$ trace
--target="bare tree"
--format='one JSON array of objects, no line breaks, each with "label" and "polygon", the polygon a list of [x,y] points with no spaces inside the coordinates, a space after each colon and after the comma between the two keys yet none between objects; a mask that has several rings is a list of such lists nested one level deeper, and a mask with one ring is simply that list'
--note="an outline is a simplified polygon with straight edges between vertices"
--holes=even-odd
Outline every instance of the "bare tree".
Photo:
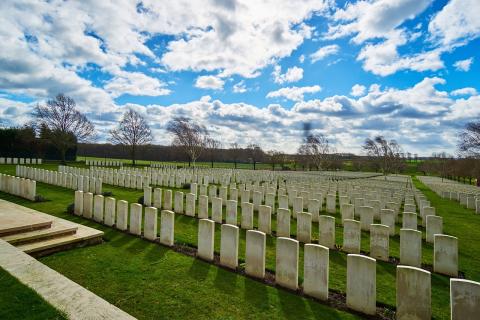
[{"label": "bare tree", "polygon": [[480,156],[480,121],[473,121],[466,124],[465,129],[461,132],[460,137],[459,148],[460,152],[469,155],[477,157]]},{"label": "bare tree", "polygon": [[247,151],[250,158],[253,164],[253,169],[256,170],[256,166],[257,162],[259,162],[262,157],[263,157],[264,153],[260,146],[256,144],[252,143],[247,146]]},{"label": "bare tree", "polygon": [[129,149],[133,166],[136,166],[136,155],[138,146],[144,145],[150,143],[153,137],[149,126],[144,117],[136,111],[130,109],[124,113],[123,117],[116,129],[110,131],[111,136],[109,140],[114,144],[124,145]]},{"label": "bare tree", "polygon": [[239,157],[240,159],[241,153],[241,149],[238,143],[237,144],[236,142],[231,144],[230,151],[231,157],[234,162],[234,167],[236,170]]},{"label": "bare tree", "polygon": [[49,129],[49,140],[60,152],[62,163],[65,163],[65,156],[68,149],[76,145],[77,141],[87,141],[87,139],[93,137],[95,133],[94,125],[86,118],[86,116],[76,109],[76,103],[73,99],[61,93],[53,99],[47,101],[45,105],[37,104],[33,113],[39,125]]},{"label": "bare tree", "polygon": [[170,121],[167,126],[167,131],[174,135],[172,143],[173,146],[177,146],[184,150],[188,158],[189,166],[190,166],[192,162],[195,167],[195,162],[201,154],[206,144],[206,140],[208,137],[208,132],[204,127],[184,117],[177,117]]},{"label": "bare tree", "polygon": [[394,171],[398,166],[398,162],[402,161],[400,155],[400,151],[401,149],[397,142],[394,140],[387,141],[383,136],[378,136],[373,139],[367,138],[363,146],[363,148],[366,152],[368,156],[372,157],[375,162],[377,162],[386,180],[386,175]]},{"label": "bare tree", "polygon": [[208,153],[209,159],[211,163],[211,166],[213,169],[215,157],[222,145],[221,142],[212,138],[206,138],[206,146],[205,146]]},{"label": "bare tree", "polygon": [[327,138],[322,134],[310,134],[305,138],[305,142],[300,146],[298,153],[302,155],[312,162],[315,167],[319,170],[326,167],[329,160],[332,149]]}]

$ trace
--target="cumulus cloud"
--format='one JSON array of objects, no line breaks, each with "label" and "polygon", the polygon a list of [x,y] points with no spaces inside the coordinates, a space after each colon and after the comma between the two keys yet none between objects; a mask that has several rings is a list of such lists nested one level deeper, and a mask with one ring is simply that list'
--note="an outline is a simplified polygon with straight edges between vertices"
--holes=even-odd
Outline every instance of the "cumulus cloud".
[{"label": "cumulus cloud", "polygon": [[352,88],[350,94],[351,95],[355,97],[362,96],[365,94],[366,88],[365,86],[359,84],[355,84]]},{"label": "cumulus cloud", "polygon": [[273,79],[274,77],[274,82],[280,84],[292,82],[296,82],[302,79],[303,77],[303,69],[295,66],[291,68],[288,68],[286,72],[282,74],[281,71],[281,67],[280,65],[276,65],[273,72],[272,73]]},{"label": "cumulus cloud", "polygon": [[233,86],[233,92],[236,93],[243,93],[247,91],[246,85],[244,80],[241,80]]},{"label": "cumulus cloud", "polygon": [[466,72],[469,71],[471,66],[473,62],[473,57],[468,59],[456,61],[453,65],[458,71],[462,71]]},{"label": "cumulus cloud", "polygon": [[471,40],[478,37],[480,34],[480,20],[478,16],[480,11],[480,2],[476,0],[451,0],[444,6],[442,10],[435,15],[428,25],[428,29],[433,39],[446,46],[456,45],[459,43]]},{"label": "cumulus cloud", "polygon": [[206,76],[200,76],[196,79],[195,86],[195,87],[203,89],[208,89],[219,90],[223,89],[224,83],[224,81],[220,78],[216,76],[208,75]]},{"label": "cumulus cloud", "polygon": [[331,45],[329,45],[319,48],[317,51],[310,55],[310,60],[311,58],[312,63],[322,60],[327,57],[327,56],[336,54],[339,50],[339,46],[335,44]]},{"label": "cumulus cloud", "polygon": [[315,93],[320,91],[321,87],[317,85],[313,85],[315,86],[296,87],[296,86],[292,87],[288,87],[282,88],[278,90],[269,92],[266,96],[268,98],[283,98],[294,101],[299,101],[303,100],[304,96],[304,94],[309,93]]},{"label": "cumulus cloud", "polygon": [[136,96],[159,96],[171,94],[171,90],[164,88],[165,84],[159,80],[148,76],[139,72],[123,72],[117,72],[119,73],[105,84],[104,89],[108,92],[115,98],[124,94],[128,94]]},{"label": "cumulus cloud", "polygon": [[476,89],[472,87],[464,87],[466,88],[457,89],[450,92],[450,95],[454,96],[469,95],[476,95],[478,94]]}]

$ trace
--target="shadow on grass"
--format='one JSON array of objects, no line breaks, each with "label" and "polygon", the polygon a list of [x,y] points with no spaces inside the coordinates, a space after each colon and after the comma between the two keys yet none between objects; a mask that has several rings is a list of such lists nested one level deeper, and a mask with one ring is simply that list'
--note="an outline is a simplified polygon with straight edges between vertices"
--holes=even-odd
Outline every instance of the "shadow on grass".
[{"label": "shadow on grass", "polygon": [[307,307],[305,300],[300,298],[298,299],[292,299],[292,293],[280,289],[276,289],[283,315],[287,319],[306,319],[311,315],[307,311],[306,307]]},{"label": "shadow on grass", "polygon": [[206,279],[210,270],[211,266],[211,264],[204,262],[199,259],[191,259],[193,260],[189,270],[189,275],[196,280],[198,280],[202,281]]},{"label": "shadow on grass", "polygon": [[217,271],[216,276],[214,282],[215,287],[227,294],[232,294],[236,292],[238,288],[237,287],[237,283],[239,279],[239,275],[235,273],[221,268],[217,268]]},{"label": "shadow on grass", "polygon": [[250,304],[259,310],[264,310],[269,308],[269,302],[267,288],[264,284],[258,282],[247,277],[244,277],[244,299]]}]

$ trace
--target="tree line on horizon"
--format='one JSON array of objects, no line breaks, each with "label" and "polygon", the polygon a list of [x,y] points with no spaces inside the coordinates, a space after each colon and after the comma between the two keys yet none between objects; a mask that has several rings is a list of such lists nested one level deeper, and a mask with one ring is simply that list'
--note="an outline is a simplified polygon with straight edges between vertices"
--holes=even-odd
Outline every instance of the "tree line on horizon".
[{"label": "tree line on horizon", "polygon": [[[226,147],[218,140],[212,137],[206,127],[186,117],[175,117],[167,123],[166,129],[172,136],[171,146],[156,146],[151,144],[153,137],[149,124],[140,113],[132,109],[126,110],[117,126],[109,132],[108,144],[96,144],[88,143],[95,139],[96,133],[93,123],[77,109],[74,99],[59,93],[55,98],[49,100],[43,105],[37,104],[32,114],[33,121],[20,128],[0,128],[0,156],[39,157],[47,159],[75,160],[78,147],[82,154],[96,156],[114,157],[127,154],[134,166],[140,152],[143,158],[167,161],[187,161],[189,166],[194,166],[197,161],[211,162],[212,168],[215,162],[233,162],[236,168],[237,163],[251,163],[255,170],[257,163],[270,163],[274,170],[277,164],[283,169],[324,170],[334,170],[343,169],[345,160],[350,160],[352,170],[366,170],[380,172],[384,174],[404,172],[407,161],[418,160],[418,156],[403,152],[401,146],[393,139],[389,140],[383,136],[376,136],[365,140],[362,146],[366,156],[360,156],[339,154],[326,136],[320,133],[314,134],[307,131],[303,140],[296,153],[289,154],[276,150],[265,151],[255,142],[243,147],[235,142]],[[456,157],[442,153],[434,154],[418,168],[424,172],[447,176],[480,177],[480,171],[472,168],[477,168],[480,155],[480,120],[469,122],[459,136],[458,154]],[[469,166],[470,172],[465,172],[463,163],[476,163]],[[95,146],[102,146],[100,151]]]}]

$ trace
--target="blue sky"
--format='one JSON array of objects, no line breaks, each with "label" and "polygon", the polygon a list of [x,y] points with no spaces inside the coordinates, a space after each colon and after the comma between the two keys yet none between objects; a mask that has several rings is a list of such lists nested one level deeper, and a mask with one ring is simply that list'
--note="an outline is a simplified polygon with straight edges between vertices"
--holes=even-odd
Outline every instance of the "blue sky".
[{"label": "blue sky", "polygon": [[310,122],[315,132],[324,133],[339,151],[361,153],[361,146],[365,138],[381,134],[400,143],[404,151],[424,155],[440,151],[455,153],[459,131],[466,122],[478,119],[480,112],[479,80],[480,1],[469,0],[287,1],[251,1],[221,0],[199,1],[5,1],[0,4],[0,39],[4,47],[0,51],[0,126],[16,126],[29,122],[33,106],[61,92],[71,96],[98,128],[97,142],[105,142],[109,132],[129,107],[146,115],[154,133],[154,143],[169,144],[172,138],[165,131],[166,123],[175,116],[187,116],[205,125],[212,135],[227,147],[234,142],[245,145],[255,141],[266,150],[275,149],[295,153],[301,140],[303,123]]}]

